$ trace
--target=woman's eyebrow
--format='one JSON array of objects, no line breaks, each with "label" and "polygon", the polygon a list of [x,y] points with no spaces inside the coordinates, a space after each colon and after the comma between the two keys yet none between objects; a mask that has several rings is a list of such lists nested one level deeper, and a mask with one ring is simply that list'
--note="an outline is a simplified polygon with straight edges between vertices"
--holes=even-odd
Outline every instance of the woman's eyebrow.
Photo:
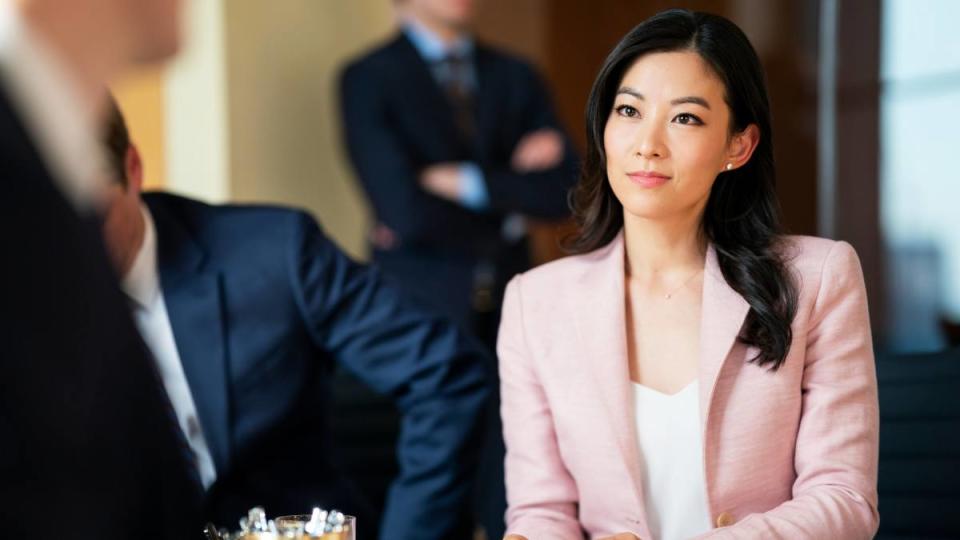
[{"label": "woman's eyebrow", "polygon": [[709,110],[710,110],[710,106],[708,101],[702,97],[696,96],[686,96],[684,97],[678,98],[671,101],[671,105],[688,104],[694,104],[699,105]]},{"label": "woman's eyebrow", "polygon": [[[711,109],[709,102],[705,98],[698,96],[686,96],[674,99],[670,102],[672,106],[683,104],[693,104],[701,106],[709,110]],[[617,90],[617,95],[626,94],[634,97],[639,100],[646,100],[642,93],[637,90],[630,87],[624,86]]]}]

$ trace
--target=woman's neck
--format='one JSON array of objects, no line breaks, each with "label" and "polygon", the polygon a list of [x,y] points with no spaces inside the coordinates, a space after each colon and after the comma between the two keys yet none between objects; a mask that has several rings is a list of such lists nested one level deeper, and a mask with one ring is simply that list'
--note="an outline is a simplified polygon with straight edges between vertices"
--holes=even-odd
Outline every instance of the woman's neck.
[{"label": "woman's neck", "polygon": [[668,281],[677,276],[687,275],[703,268],[706,253],[707,241],[702,232],[699,215],[667,221],[637,217],[625,211],[624,215],[625,273],[628,278],[644,281],[660,281],[663,277]]}]

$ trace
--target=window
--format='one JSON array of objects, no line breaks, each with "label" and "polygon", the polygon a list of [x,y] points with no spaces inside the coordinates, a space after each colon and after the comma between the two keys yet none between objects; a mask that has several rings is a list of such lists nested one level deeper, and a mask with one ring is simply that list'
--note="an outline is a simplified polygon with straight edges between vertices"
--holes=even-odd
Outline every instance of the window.
[{"label": "window", "polygon": [[889,346],[898,351],[938,350],[945,345],[940,329],[941,316],[960,323],[960,32],[956,29],[960,16],[960,2],[953,0],[885,0],[882,13],[881,90],[881,228],[887,256]]}]

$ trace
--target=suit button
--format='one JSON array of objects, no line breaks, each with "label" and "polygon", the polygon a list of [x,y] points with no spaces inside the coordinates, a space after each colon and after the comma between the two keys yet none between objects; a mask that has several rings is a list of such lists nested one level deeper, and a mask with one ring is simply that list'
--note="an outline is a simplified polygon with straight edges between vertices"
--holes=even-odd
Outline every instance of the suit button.
[{"label": "suit button", "polygon": [[717,527],[726,527],[731,525],[734,523],[734,519],[732,515],[727,512],[723,512],[718,515],[716,519],[716,523]]}]

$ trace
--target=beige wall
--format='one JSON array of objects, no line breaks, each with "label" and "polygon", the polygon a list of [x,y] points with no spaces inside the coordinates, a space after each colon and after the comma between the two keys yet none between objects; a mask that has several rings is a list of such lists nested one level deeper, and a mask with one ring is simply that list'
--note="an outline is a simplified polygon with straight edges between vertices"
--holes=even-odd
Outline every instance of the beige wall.
[{"label": "beige wall", "polygon": [[175,61],[169,66],[164,89],[166,96],[166,154],[168,166],[168,177],[164,188],[211,202],[221,202],[231,199],[229,165],[230,125],[227,113],[230,96],[226,83],[225,48],[224,29],[226,0],[187,1],[185,28],[185,45]]},{"label": "beige wall", "polygon": [[130,75],[112,86],[146,162],[148,187],[166,189],[213,203],[229,201],[281,203],[310,209],[334,239],[354,256],[364,258],[368,214],[340,146],[336,77],[344,61],[386,37],[394,28],[393,8],[390,0],[352,0],[348,1],[286,0],[271,3],[260,0],[204,0],[188,3],[184,21],[185,45],[175,61],[164,68]]},{"label": "beige wall", "polygon": [[230,133],[229,162],[231,199],[243,201],[271,201],[307,207],[316,215],[332,237],[354,256],[366,255],[364,237],[368,220],[364,199],[355,182],[341,147],[337,88],[337,78],[344,61],[389,35],[394,27],[392,5],[388,0],[339,1],[289,0],[270,2],[259,0],[231,0],[225,4],[226,69],[229,94],[228,116]]}]

